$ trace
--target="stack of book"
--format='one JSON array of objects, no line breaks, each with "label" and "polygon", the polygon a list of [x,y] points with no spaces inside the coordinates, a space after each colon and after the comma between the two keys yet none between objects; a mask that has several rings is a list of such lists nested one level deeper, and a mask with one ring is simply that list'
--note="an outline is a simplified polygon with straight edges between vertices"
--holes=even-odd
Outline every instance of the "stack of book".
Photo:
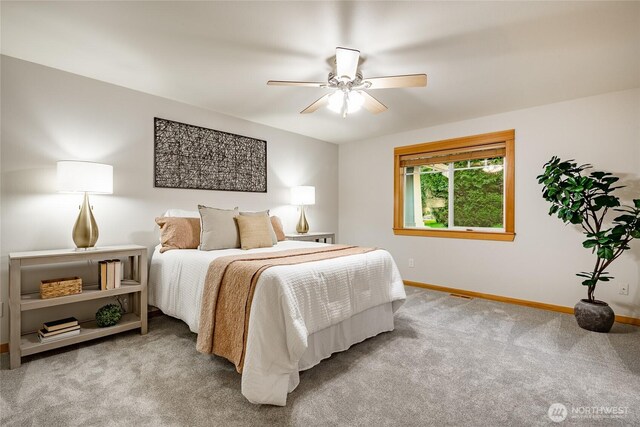
[{"label": "stack of book", "polygon": [[39,342],[46,343],[60,339],[66,338],[80,334],[80,326],[78,320],[73,317],[72,317],[44,323],[43,328],[39,330],[38,334]]},{"label": "stack of book", "polygon": [[117,260],[107,260],[99,262],[99,282],[100,290],[106,290],[120,288],[121,286],[122,268],[122,264],[120,260],[116,259]]}]

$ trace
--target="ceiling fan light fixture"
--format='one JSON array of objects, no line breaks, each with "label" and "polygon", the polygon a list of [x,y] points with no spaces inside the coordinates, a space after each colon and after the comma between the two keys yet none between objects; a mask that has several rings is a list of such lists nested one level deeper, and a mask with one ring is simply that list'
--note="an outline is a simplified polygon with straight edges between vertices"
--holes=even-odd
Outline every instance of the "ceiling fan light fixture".
[{"label": "ceiling fan light fixture", "polygon": [[364,98],[360,92],[351,90],[348,95],[348,113],[356,112],[360,110],[364,103]]},{"label": "ceiling fan light fixture", "polygon": [[357,91],[349,91],[337,90],[330,95],[329,94],[327,108],[332,111],[339,114],[343,112],[343,106],[346,96],[347,109],[346,113],[349,114],[355,113],[361,109],[364,103],[364,97]]},{"label": "ceiling fan light fixture", "polygon": [[327,108],[335,113],[342,113],[342,104],[344,101],[344,91],[338,90],[331,94],[327,100]]},{"label": "ceiling fan light fixture", "polygon": [[328,96],[328,101],[327,108],[332,111],[336,113],[341,113],[344,97],[344,92],[341,90],[337,90]]}]

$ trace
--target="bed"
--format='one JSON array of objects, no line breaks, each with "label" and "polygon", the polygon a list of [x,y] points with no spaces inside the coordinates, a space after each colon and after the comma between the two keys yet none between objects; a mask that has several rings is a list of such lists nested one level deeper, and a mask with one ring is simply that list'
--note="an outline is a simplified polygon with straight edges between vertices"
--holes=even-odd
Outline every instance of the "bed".
[{"label": "bed", "polygon": [[[393,315],[406,299],[403,283],[396,265],[388,252],[379,249],[367,253],[293,265],[274,266],[265,270],[258,280],[251,305],[241,385],[241,392],[251,403],[285,405],[287,394],[294,390],[299,383],[299,371],[309,369],[336,352],[346,350],[352,345],[383,332],[391,331],[394,327]],[[198,333],[203,288],[209,265],[217,257],[327,246],[322,243],[298,241],[280,241],[273,247],[248,250],[230,249],[203,251],[193,249],[171,250],[161,254],[157,247],[151,259],[149,282],[149,302],[168,315],[183,320],[193,333]]]}]

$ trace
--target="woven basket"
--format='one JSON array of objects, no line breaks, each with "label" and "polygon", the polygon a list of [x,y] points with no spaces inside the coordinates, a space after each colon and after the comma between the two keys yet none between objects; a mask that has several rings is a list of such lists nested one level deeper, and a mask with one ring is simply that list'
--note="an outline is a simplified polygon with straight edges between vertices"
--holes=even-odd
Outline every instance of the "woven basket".
[{"label": "woven basket", "polygon": [[40,284],[40,298],[45,299],[69,295],[78,294],[82,292],[82,279],[79,277],[72,277],[68,278],[42,280]]}]

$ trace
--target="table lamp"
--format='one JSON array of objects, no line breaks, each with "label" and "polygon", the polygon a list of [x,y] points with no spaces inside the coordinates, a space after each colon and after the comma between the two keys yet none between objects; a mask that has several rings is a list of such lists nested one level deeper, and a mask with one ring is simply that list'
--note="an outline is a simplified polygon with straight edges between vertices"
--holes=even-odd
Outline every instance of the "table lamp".
[{"label": "table lamp", "polygon": [[57,188],[60,193],[84,193],[84,199],[77,219],[74,226],[72,236],[77,248],[90,248],[95,246],[98,238],[98,227],[91,209],[88,196],[89,193],[100,194],[113,194],[113,166],[104,164],[81,161],[57,161]]},{"label": "table lamp", "polygon": [[311,186],[297,186],[291,188],[292,205],[300,205],[300,217],[296,229],[297,233],[304,234],[309,231],[309,226],[305,214],[305,205],[311,205],[315,204],[315,187]]}]

